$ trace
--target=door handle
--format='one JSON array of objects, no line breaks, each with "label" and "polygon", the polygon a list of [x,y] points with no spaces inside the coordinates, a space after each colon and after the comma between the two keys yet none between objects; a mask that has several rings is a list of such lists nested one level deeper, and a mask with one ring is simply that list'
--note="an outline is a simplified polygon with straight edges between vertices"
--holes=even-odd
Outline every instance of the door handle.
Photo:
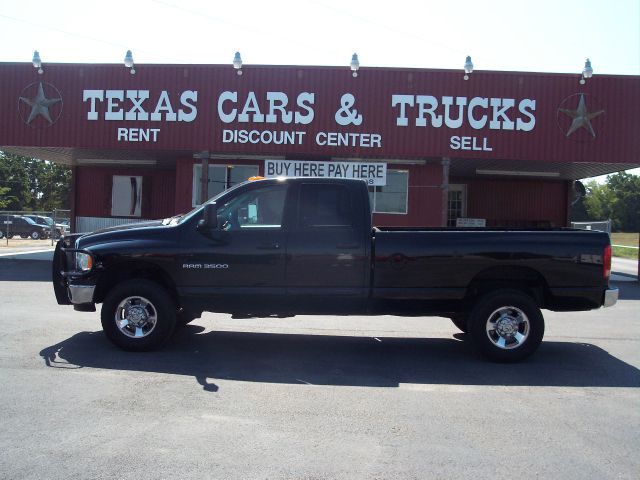
[{"label": "door handle", "polygon": [[275,250],[280,249],[280,245],[277,241],[272,243],[263,243],[258,245],[257,247],[258,249],[267,250]]}]

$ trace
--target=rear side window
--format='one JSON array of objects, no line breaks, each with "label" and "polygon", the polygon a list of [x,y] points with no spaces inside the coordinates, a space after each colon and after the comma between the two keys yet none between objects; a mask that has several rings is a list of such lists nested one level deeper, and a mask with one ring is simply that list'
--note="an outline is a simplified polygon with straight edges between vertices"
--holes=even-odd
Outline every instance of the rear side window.
[{"label": "rear side window", "polygon": [[299,213],[299,226],[303,228],[308,227],[350,227],[354,226],[354,216],[355,214],[349,189],[341,185],[315,184],[302,184],[300,192]]}]

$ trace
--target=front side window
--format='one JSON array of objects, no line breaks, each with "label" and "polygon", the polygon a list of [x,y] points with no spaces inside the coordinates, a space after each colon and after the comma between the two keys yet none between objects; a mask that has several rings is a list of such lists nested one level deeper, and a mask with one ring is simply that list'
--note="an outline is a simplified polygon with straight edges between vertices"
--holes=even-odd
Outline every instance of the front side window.
[{"label": "front side window", "polygon": [[281,228],[287,189],[286,184],[250,190],[232,198],[218,208],[218,220],[222,229],[227,231],[254,228]]}]

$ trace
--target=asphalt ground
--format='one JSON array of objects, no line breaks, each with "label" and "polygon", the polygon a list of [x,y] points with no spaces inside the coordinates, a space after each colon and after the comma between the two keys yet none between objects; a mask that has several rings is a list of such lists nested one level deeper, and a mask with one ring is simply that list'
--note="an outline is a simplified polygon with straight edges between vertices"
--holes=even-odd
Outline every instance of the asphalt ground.
[{"label": "asphalt ground", "polygon": [[242,479],[383,479],[464,478],[637,479],[640,467],[640,286],[634,282],[620,282],[621,298],[615,307],[588,312],[560,313],[544,312],[548,328],[541,348],[530,360],[514,365],[492,364],[476,357],[465,339],[446,318],[298,316],[289,318],[233,318],[228,315],[208,314],[178,332],[164,350],[145,354],[126,353],[112,346],[101,333],[98,313],[81,313],[55,303],[50,282],[50,262],[0,258],[0,457],[0,479],[157,479],[161,478]]}]

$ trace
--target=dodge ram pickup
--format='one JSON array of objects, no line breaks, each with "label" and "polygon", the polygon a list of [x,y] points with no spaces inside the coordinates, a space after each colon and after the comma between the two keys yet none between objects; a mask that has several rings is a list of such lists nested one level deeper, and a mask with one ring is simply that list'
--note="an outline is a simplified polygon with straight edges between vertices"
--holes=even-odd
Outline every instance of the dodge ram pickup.
[{"label": "dodge ram pickup", "polygon": [[342,179],[290,178],[247,181],[230,189],[184,215],[156,221],[109,228],[90,233],[64,236],[57,244],[53,264],[53,286],[58,303],[83,311],[95,311],[95,303],[102,303],[101,320],[106,337],[125,350],[143,351],[161,347],[176,328],[200,317],[203,311],[249,314],[259,316],[278,314],[391,314],[447,317],[470,338],[476,351],[494,361],[518,361],[532,354],[542,341],[545,326],[541,310],[578,311],[610,306],[616,303],[619,290],[609,287],[611,250],[608,233],[562,229],[522,230],[446,228],[394,228],[372,227],[368,188],[364,181]]}]

